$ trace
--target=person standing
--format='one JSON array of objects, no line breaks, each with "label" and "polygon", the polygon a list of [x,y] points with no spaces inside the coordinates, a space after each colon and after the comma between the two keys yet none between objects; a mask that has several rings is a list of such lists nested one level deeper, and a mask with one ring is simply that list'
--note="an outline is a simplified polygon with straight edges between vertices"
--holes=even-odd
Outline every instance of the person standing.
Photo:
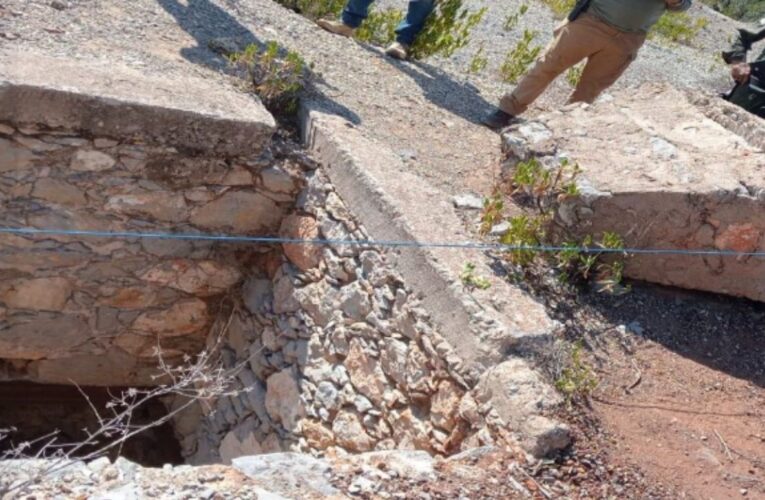
[{"label": "person standing", "polygon": [[[424,27],[428,17],[434,10],[436,0],[411,0],[408,4],[408,10],[406,16],[396,29],[396,40],[384,51],[387,55],[397,59],[404,60],[408,58],[411,46]],[[348,37],[352,37],[355,31],[368,16],[369,8],[375,0],[349,0],[342,13],[341,21],[322,19],[317,22],[320,27],[332,33]]]},{"label": "person standing", "polygon": [[724,60],[730,67],[732,77],[736,83],[735,87],[723,98],[758,116],[765,118],[765,48],[753,61],[748,61],[747,56],[755,43],[765,40],[765,19],[762,19],[760,31],[752,32],[744,29],[739,30],[732,46],[729,50],[723,52],[722,56]]},{"label": "person standing", "polygon": [[508,126],[516,116],[521,115],[544,91],[555,78],[584,59],[588,59],[578,84],[568,103],[579,102],[591,103],[606,89],[615,83],[636,57],[646,38],[648,32],[666,11],[684,11],[691,7],[692,0],[580,0],[566,22],[554,31],[555,38],[528,74],[524,76],[512,92],[502,97],[498,108],[482,121],[489,128],[498,130]]}]

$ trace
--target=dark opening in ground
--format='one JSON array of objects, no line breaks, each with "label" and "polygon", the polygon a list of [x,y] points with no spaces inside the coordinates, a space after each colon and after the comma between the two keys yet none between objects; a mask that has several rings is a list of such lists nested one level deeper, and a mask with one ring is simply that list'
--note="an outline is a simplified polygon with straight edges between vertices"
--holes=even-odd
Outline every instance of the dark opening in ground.
[{"label": "dark opening in ground", "polygon": [[[93,408],[103,416],[111,414],[106,404],[127,389],[118,387],[81,387],[87,398],[75,387],[70,386],[37,384],[26,382],[2,382],[0,386],[0,429],[12,429],[0,443],[0,458],[18,448],[21,443],[28,442],[33,445],[24,451],[25,456],[35,455],[48,440],[40,440],[44,436],[56,432],[57,443],[67,444],[84,442],[88,432],[93,433],[99,429],[99,422]],[[149,429],[129,439],[121,446],[114,447],[105,454],[113,461],[119,456],[145,466],[161,466],[168,463],[179,464],[183,462],[179,445],[169,422]],[[136,428],[161,420],[168,412],[160,401],[154,400],[133,411],[130,420],[130,428]],[[90,446],[76,451],[75,457],[83,457],[93,452],[96,447]],[[114,442],[115,435],[100,440],[100,447],[109,442]],[[47,454],[54,452],[56,448],[49,446],[45,449]]]}]

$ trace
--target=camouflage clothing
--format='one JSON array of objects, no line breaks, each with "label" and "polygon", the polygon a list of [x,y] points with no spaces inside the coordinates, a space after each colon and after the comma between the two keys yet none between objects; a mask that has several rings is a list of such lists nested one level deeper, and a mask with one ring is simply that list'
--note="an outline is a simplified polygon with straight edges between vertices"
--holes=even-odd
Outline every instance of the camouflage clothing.
[{"label": "camouflage clothing", "polygon": [[729,50],[721,54],[727,64],[745,63],[749,62],[752,68],[750,80],[744,84],[737,84],[734,88],[725,98],[731,102],[765,119],[765,48],[754,61],[747,61],[748,54],[754,44],[765,39],[765,29],[755,33],[745,30],[739,30],[738,36]]}]

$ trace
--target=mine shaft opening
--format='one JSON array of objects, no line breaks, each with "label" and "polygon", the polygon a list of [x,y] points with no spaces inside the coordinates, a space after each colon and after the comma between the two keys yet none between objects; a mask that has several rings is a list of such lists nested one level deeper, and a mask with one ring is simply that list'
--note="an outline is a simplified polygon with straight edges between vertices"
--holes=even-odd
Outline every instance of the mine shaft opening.
[{"label": "mine shaft opening", "polygon": [[[0,457],[14,458],[20,450],[25,458],[41,452],[46,456],[72,448],[68,445],[85,442],[90,434],[97,432],[101,427],[95,411],[104,416],[112,415],[109,403],[128,389],[124,387],[81,387],[23,382],[1,382],[0,390]],[[121,457],[148,467],[160,467],[166,464],[178,465],[184,462],[179,445],[169,421],[159,425],[150,427],[100,455],[108,457],[112,461]],[[127,432],[162,421],[168,411],[160,400],[151,400],[131,411]],[[78,450],[70,457],[75,459],[89,457],[92,453],[117,440],[120,435],[118,431]],[[55,435],[55,442],[46,446]],[[22,443],[30,443],[28,448]]]}]

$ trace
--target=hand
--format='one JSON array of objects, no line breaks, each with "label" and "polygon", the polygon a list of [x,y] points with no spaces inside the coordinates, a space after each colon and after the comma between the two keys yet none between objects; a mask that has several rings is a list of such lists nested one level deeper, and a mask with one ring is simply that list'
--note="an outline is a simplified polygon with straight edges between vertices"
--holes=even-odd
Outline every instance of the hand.
[{"label": "hand", "polygon": [[751,73],[751,66],[746,63],[737,63],[730,66],[731,70],[731,75],[733,79],[737,82],[741,83],[745,83],[749,80]]}]

